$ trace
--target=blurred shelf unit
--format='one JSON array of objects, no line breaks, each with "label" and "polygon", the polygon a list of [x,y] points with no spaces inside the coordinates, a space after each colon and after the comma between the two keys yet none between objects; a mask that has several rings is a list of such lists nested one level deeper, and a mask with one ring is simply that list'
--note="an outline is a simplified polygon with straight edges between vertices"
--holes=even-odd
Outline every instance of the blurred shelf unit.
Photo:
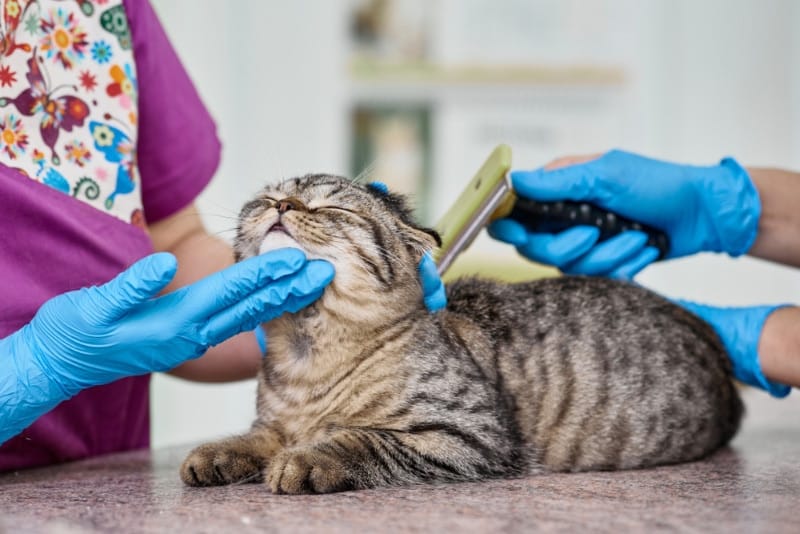
[{"label": "blurred shelf unit", "polygon": [[416,62],[402,63],[391,63],[368,60],[352,60],[349,70],[349,94],[351,101],[422,101],[435,104],[437,100],[455,95],[469,95],[479,97],[508,96],[528,98],[555,92],[584,93],[592,91],[611,92],[622,90],[627,84],[625,70],[618,67],[605,67],[585,65],[551,66],[478,64],[448,65]]},{"label": "blurred shelf unit", "polygon": [[352,6],[348,20],[346,56],[342,66],[348,112],[350,174],[384,181],[392,190],[411,195],[421,221],[432,224],[497,142],[509,142],[520,165],[539,165],[563,151],[597,149],[601,140],[615,140],[624,120],[618,103],[631,85],[623,56],[607,42],[594,42],[589,52],[575,49],[567,35],[592,37],[598,14],[575,0],[433,0],[344,0]]}]

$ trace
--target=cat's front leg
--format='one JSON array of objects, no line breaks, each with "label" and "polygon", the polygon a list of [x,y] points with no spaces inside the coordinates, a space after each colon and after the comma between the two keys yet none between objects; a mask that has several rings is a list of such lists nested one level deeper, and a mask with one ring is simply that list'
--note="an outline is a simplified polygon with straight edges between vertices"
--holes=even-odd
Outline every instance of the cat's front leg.
[{"label": "cat's front leg", "polygon": [[248,482],[263,482],[263,470],[281,447],[278,437],[273,431],[266,429],[255,429],[250,433],[199,446],[188,455],[180,469],[180,476],[184,483],[191,486],[209,486]]},{"label": "cat's front leg", "polygon": [[266,482],[272,492],[278,494],[327,493],[356,489],[360,487],[351,473],[347,464],[340,458],[322,451],[315,447],[308,447],[284,450],[275,457],[266,471]]},{"label": "cat's front leg", "polygon": [[357,429],[344,429],[335,432],[323,440],[312,444],[284,449],[273,459],[265,471],[265,482],[273,493],[282,494],[324,493],[370,488],[390,483],[386,473],[381,470],[378,464],[385,466],[385,462],[376,456],[378,451],[374,443],[378,435],[374,432]]}]

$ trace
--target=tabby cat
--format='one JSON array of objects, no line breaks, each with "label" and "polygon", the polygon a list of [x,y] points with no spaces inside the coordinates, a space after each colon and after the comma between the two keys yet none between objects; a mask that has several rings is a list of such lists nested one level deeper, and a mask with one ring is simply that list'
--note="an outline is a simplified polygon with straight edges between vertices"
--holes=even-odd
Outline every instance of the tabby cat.
[{"label": "tabby cat", "polygon": [[726,444],[736,432],[743,411],[723,346],[711,328],[692,314],[645,289],[603,278],[561,277],[517,284],[465,278],[447,286],[448,308],[433,314],[425,310],[417,269],[422,253],[437,246],[438,234],[415,223],[403,197],[331,175],[308,175],[267,187],[241,210],[235,248],[239,260],[283,246],[299,247],[311,258],[323,258],[335,265],[336,276],[319,301],[299,313],[283,315],[267,324],[268,350],[259,376],[256,420],[248,433],[195,448],[181,466],[182,481],[194,487],[263,480],[273,493],[319,493],[411,483],[465,481],[548,472],[638,468],[699,459]]}]

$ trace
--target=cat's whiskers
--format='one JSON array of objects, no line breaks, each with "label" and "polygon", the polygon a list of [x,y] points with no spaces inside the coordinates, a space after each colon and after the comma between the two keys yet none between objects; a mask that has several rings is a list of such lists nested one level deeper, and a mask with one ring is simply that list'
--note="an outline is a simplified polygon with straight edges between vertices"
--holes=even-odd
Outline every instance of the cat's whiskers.
[{"label": "cat's whiskers", "polygon": [[379,160],[376,159],[366,166],[356,177],[351,180],[349,185],[357,184],[362,183],[362,181],[372,174],[376,167]]},{"label": "cat's whiskers", "polygon": [[198,211],[197,213],[200,217],[204,219],[208,218],[212,218],[228,220],[235,221],[240,221],[238,216],[218,214],[214,213],[204,213]]},{"label": "cat's whiskers", "polygon": [[226,233],[227,234],[231,234],[231,233],[235,235],[237,228],[233,227],[234,228],[228,228],[211,232],[210,231],[209,235],[215,238],[224,238]]},{"label": "cat's whiskers", "polygon": [[382,254],[390,260],[398,264],[401,264],[405,262],[405,260],[395,253],[389,250],[385,247],[383,247],[376,243],[372,243],[372,246],[376,249],[378,253]]}]

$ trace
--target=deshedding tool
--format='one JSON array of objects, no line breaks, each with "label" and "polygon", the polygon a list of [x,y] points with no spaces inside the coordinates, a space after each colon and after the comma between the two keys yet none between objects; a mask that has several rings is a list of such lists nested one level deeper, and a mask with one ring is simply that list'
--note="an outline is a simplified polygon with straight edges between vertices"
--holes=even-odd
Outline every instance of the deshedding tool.
[{"label": "deshedding tool", "polygon": [[661,231],[585,202],[566,201],[543,202],[517,197],[512,188],[508,173],[511,167],[511,149],[508,145],[502,144],[496,147],[451,207],[435,226],[443,243],[433,254],[440,276],[444,274],[459,254],[465,250],[485,226],[494,220],[507,217],[522,223],[530,232],[555,233],[577,225],[596,226],[600,231],[599,242],[629,230],[637,230],[648,234],[647,245],[657,248],[660,252],[659,259],[663,259],[669,251],[669,238]]}]

